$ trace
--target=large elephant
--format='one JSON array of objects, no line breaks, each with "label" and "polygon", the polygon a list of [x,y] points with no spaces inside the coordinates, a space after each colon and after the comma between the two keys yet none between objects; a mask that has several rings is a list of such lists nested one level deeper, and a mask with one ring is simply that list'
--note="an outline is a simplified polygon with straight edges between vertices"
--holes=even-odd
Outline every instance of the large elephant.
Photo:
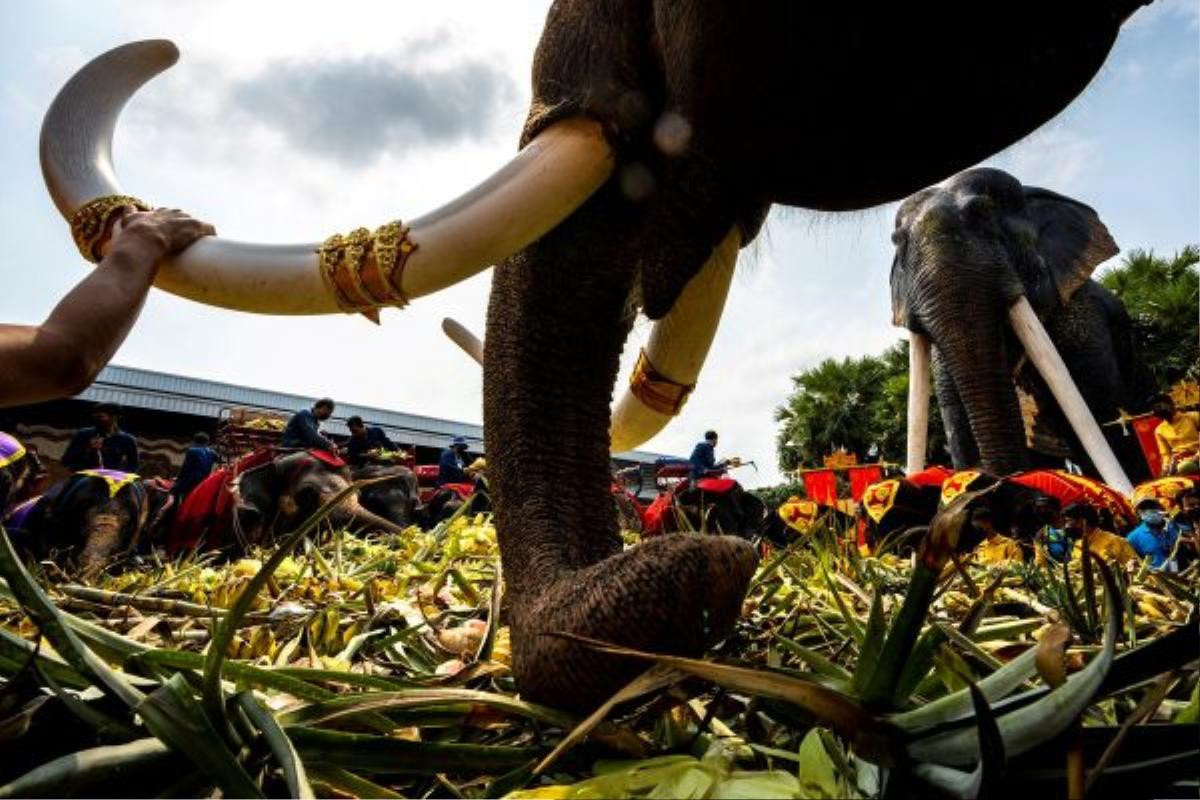
[{"label": "large elephant", "polygon": [[[1065,456],[1087,466],[1092,462],[1057,404],[1042,372],[1047,366],[1032,357],[1010,323],[1011,310],[1023,299],[1041,322],[1069,373],[1056,380],[1075,384],[1092,418],[1108,422],[1125,411],[1138,411],[1155,386],[1149,372],[1137,357],[1130,320],[1119,300],[1089,276],[1099,263],[1118,251],[1097,213],[1082,203],[1044,189],[1024,185],[1006,172],[983,168],[964,171],[941,186],[925,189],[903,201],[896,216],[891,287],[894,322],[917,335],[913,351],[931,343],[934,383],[955,468],[977,467],[1002,476],[1038,463],[1061,463]],[[1114,425],[1105,438],[1134,482],[1150,477],[1135,437],[1125,437]]]},{"label": "large elephant", "polygon": [[[752,545],[735,537],[664,536],[623,552],[609,491],[609,452],[633,448],[661,429],[687,398],[715,333],[739,248],[753,240],[772,203],[828,210],[858,209],[894,200],[981,160],[1027,134],[1063,109],[1096,74],[1137,0],[1101,0],[1085,4],[1025,2],[856,5],[703,0],[557,0],[550,9],[534,61],[532,103],[515,160],[467,194],[424,216],[316,244],[268,246],[212,238],[200,241],[159,270],[157,286],[202,302],[261,313],[368,312],[436,291],[494,264],[484,369],[484,418],[496,517],[512,616],[514,672],[524,697],[572,708],[592,707],[644,667],[635,662],[602,655],[556,634],[573,633],[649,650],[696,654],[731,631],[757,560]],[[126,98],[177,57],[169,42],[143,42],[116,49],[88,64],[57,95],[42,129],[43,168],[52,196],[87,252],[105,252],[104,221],[121,193],[109,156],[112,128]],[[657,322],[628,393],[609,411],[621,350],[638,308]]]},{"label": "large elephant", "polygon": [[79,569],[84,576],[92,575],[107,566],[114,558],[149,548],[150,532],[170,500],[169,487],[152,480],[142,480],[134,474],[102,469],[77,472],[55,483],[43,494],[12,509],[4,522],[19,550],[39,560],[52,558],[65,566]]}]

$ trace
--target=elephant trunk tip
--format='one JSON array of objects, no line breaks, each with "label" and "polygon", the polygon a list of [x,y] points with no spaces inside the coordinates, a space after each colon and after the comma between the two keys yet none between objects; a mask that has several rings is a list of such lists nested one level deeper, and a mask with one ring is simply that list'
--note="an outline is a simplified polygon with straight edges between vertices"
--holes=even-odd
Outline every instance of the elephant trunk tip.
[{"label": "elephant trunk tip", "polygon": [[515,611],[519,619],[514,621],[514,672],[523,695],[534,701],[578,711],[594,709],[644,669],[645,664],[623,657],[604,654],[558,635],[565,633],[644,651],[697,657],[729,634],[741,613],[744,597],[759,562],[754,546],[739,537],[681,534],[659,537],[554,581]]}]

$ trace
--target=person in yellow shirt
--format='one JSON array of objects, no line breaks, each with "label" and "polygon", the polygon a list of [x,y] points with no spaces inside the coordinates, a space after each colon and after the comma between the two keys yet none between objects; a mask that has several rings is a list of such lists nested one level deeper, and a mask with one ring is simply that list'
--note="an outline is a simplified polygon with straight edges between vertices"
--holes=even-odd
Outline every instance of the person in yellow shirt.
[{"label": "person in yellow shirt", "polygon": [[1011,562],[1022,562],[1025,557],[1021,547],[1014,539],[1001,535],[994,527],[990,508],[978,507],[972,513],[972,524],[984,537],[974,552],[977,561],[982,565],[999,565]]},{"label": "person in yellow shirt", "polygon": [[1178,412],[1172,397],[1161,393],[1152,399],[1152,411],[1161,421],[1155,429],[1155,437],[1162,464],[1162,476],[1200,474],[1200,412]]},{"label": "person in yellow shirt", "polygon": [[1139,558],[1136,552],[1126,539],[1099,528],[1099,515],[1096,509],[1087,503],[1080,502],[1071,505],[1062,512],[1065,522],[1064,530],[1070,538],[1077,540],[1073,552],[1073,560],[1081,560],[1084,546],[1091,552],[1103,558],[1111,564],[1123,566],[1137,562]]}]

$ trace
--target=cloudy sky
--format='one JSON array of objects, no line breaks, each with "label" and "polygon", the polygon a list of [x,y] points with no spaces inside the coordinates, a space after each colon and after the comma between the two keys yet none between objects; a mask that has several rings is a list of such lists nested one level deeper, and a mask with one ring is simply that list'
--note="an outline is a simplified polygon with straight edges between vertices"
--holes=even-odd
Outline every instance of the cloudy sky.
[{"label": "cloudy sky", "polygon": [[[62,82],[87,60],[115,45],[141,38],[170,37],[183,51],[179,64],[142,90],[123,115],[114,150],[124,189],[155,204],[180,207],[216,224],[223,236],[264,241],[316,241],[333,232],[418,215],[467,188],[511,156],[528,102],[530,63],[548,2],[358,3],[179,0],[152,2],[13,1],[0,4],[6,46],[0,50],[0,167],[5,177],[0,209],[0,320],[36,323],[85,271],[44,189],[36,157],[41,117]],[[891,327],[887,287],[893,205],[843,216],[776,210],[740,268],[701,384],[678,421],[646,448],[685,454],[708,426],[721,430],[723,453],[757,460],[760,472],[741,475],[750,486],[776,481],[773,411],[790,389],[789,375],[822,359],[877,352],[901,335]],[[1159,0],[1128,23],[1104,70],[1083,96],[1042,130],[989,161],[1028,182],[1075,196],[1098,209],[1120,246],[1172,251],[1200,237],[1200,0]],[[400,311],[386,311],[381,329],[358,317],[270,318],[210,309],[155,290],[137,327],[116,357],[117,363],[476,422],[481,421],[480,372],[440,334],[440,319],[448,315],[481,332],[489,283],[486,274]],[[641,324],[626,349],[625,375],[649,327]]]}]

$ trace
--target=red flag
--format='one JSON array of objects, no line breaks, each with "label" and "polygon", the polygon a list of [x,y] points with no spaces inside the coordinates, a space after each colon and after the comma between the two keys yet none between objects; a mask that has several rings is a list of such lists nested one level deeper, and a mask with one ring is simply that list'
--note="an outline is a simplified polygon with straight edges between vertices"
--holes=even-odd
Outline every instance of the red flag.
[{"label": "red flag", "polygon": [[848,468],[851,492],[851,497],[854,502],[859,502],[868,486],[882,480],[882,468],[878,465],[866,465]]},{"label": "red flag", "polygon": [[803,480],[808,498],[823,505],[833,505],[837,500],[836,478],[833,470],[817,470],[804,473]]},{"label": "red flag", "polygon": [[1148,464],[1152,476],[1161,476],[1163,466],[1159,452],[1155,432],[1161,421],[1158,417],[1151,415],[1142,415],[1132,419],[1131,424],[1137,436],[1139,444]]}]

